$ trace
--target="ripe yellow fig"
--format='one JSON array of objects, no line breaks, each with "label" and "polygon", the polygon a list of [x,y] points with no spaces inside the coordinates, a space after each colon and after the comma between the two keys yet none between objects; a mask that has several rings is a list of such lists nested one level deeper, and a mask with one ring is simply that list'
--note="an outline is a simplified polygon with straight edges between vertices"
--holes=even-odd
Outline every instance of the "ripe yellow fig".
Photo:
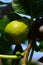
[{"label": "ripe yellow fig", "polygon": [[28,25],[22,22],[22,21],[15,20],[11,22],[6,26],[6,27],[4,31],[7,39],[13,43],[16,44],[20,44],[24,42],[27,38],[28,30]]}]

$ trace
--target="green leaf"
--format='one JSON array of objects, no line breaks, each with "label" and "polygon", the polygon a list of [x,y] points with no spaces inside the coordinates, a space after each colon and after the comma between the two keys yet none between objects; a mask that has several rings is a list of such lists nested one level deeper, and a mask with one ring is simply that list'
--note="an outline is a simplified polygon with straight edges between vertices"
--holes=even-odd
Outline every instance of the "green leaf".
[{"label": "green leaf", "polygon": [[14,4],[16,4],[14,7],[14,8],[17,12],[21,13],[20,10],[24,10],[26,13],[27,14],[33,17],[38,17],[43,16],[43,0],[14,0]]},{"label": "green leaf", "polygon": [[3,30],[3,32],[5,27],[9,22],[9,20],[7,16],[3,16],[5,17],[2,19],[0,19],[0,30]]},{"label": "green leaf", "polygon": [[40,46],[42,49],[43,47],[43,41],[41,41]]},{"label": "green leaf", "polygon": [[7,39],[6,39],[4,34],[4,30],[7,24],[10,22],[7,16],[4,16],[4,18],[0,19],[0,54],[7,54],[11,53],[12,49],[11,51],[11,45]]},{"label": "green leaf", "polygon": [[1,35],[0,40],[0,54],[10,54],[12,52],[11,45],[7,39],[6,39],[3,31],[1,29],[0,31]]},{"label": "green leaf", "polygon": [[39,46],[40,48],[40,52],[43,52],[43,41],[42,40]]},{"label": "green leaf", "polygon": [[25,14],[26,13],[24,9],[20,6],[20,4],[12,2],[12,6],[13,10],[19,13]]}]

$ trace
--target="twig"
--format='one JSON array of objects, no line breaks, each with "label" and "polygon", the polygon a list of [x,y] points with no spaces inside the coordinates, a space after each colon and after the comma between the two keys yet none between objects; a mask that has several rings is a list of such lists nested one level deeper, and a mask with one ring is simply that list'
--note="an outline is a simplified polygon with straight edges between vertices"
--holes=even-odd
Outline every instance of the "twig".
[{"label": "twig", "polygon": [[31,40],[28,46],[24,52],[24,56],[20,61],[20,65],[26,65],[28,61],[28,57],[32,44],[31,46],[32,42]]},{"label": "twig", "polygon": [[[29,52],[30,52],[30,49],[35,47],[35,45],[36,39],[33,39],[33,41],[32,39],[24,52],[24,57],[20,60],[20,64],[23,65],[27,65]],[[34,49],[33,48],[32,52],[30,59],[30,63],[33,55]]]}]

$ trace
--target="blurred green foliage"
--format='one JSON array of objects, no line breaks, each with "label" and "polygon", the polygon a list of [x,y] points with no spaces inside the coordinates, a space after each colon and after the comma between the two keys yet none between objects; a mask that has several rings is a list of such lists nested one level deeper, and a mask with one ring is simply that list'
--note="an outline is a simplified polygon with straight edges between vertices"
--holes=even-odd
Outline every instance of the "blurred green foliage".
[{"label": "blurred green foliage", "polygon": [[[5,38],[4,31],[5,28],[8,23],[14,20],[19,20],[17,19],[22,20],[26,21],[26,24],[28,21],[29,27],[30,28],[32,27],[30,26],[34,23],[33,22],[34,17],[36,19],[40,17],[43,17],[43,0],[13,0],[13,2],[11,4],[13,10],[10,14],[10,12],[7,14],[1,19],[0,20],[0,54],[12,54],[12,50],[10,42]],[[39,46],[35,45],[37,46],[34,48],[36,51],[41,51],[43,52],[43,41],[41,41]],[[30,15],[32,19],[30,21],[28,17],[28,19],[26,18],[24,18],[18,15],[17,13],[23,14]],[[8,65],[6,59],[2,59],[3,65]],[[0,4],[3,4],[3,2],[0,2]],[[30,65],[35,65],[35,63],[34,63]],[[7,4],[9,4],[8,2]],[[5,4],[5,3],[4,2],[4,4]],[[15,14],[15,12],[16,12],[16,13]],[[33,35],[34,37],[34,34]],[[37,50],[37,49],[38,49],[39,50]]]}]

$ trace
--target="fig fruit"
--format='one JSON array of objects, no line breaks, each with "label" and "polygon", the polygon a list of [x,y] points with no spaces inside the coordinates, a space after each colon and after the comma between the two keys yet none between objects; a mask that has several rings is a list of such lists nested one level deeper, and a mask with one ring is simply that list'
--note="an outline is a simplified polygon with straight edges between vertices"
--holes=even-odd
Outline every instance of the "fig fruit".
[{"label": "fig fruit", "polygon": [[28,31],[28,25],[21,21],[15,20],[11,22],[6,26],[4,31],[7,39],[13,43],[16,44],[25,43],[23,42],[27,39]]}]

